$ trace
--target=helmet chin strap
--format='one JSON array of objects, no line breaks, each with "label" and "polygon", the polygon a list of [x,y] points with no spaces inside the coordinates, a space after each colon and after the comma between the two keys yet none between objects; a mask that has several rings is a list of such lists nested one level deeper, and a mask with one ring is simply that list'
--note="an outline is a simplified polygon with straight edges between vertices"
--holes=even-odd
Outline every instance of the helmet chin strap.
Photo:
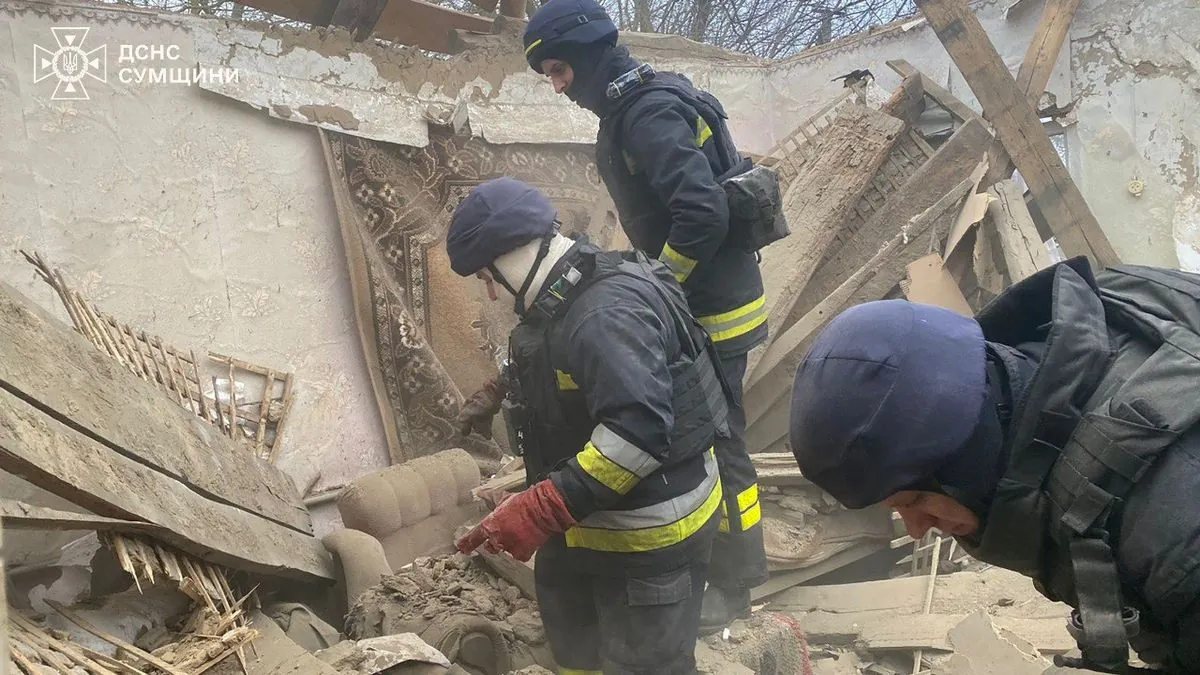
[{"label": "helmet chin strap", "polygon": [[524,316],[526,312],[524,297],[532,283],[542,262],[548,254],[551,243],[554,239],[556,232],[553,232],[543,238],[536,257],[531,267],[527,272],[519,290],[515,290],[505,277],[492,262],[487,267],[493,276],[494,280],[498,282],[514,296],[514,310],[518,316]]}]

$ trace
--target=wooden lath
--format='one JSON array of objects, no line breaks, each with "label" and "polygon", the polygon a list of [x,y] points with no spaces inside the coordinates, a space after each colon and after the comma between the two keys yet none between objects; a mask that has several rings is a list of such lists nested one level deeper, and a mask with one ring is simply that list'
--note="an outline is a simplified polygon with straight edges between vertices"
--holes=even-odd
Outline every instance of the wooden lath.
[{"label": "wooden lath", "polygon": [[[69,285],[59,269],[50,267],[39,253],[20,252],[35,268],[40,278],[55,290],[77,330],[102,351],[119,362],[140,378],[155,385],[179,405],[219,428],[226,435],[253,448],[256,456],[274,462],[282,448],[280,441],[293,398],[294,374],[279,371],[221,354],[209,353],[209,359],[226,367],[229,396],[225,406],[221,405],[219,379],[210,376],[214,399],[209,403],[202,384],[200,363],[193,349],[185,352],[167,344],[159,337],[134,328],[103,312],[80,292]],[[264,382],[260,401],[238,404],[236,394],[239,371],[242,382],[259,378]]]},{"label": "wooden lath", "polygon": [[779,175],[781,193],[786,193],[788,187],[808,161],[815,157],[821,133],[830,126],[842,108],[858,102],[856,90],[847,88],[844,92],[826,104],[816,113],[804,121],[762,156],[755,158],[758,164],[774,168]]}]

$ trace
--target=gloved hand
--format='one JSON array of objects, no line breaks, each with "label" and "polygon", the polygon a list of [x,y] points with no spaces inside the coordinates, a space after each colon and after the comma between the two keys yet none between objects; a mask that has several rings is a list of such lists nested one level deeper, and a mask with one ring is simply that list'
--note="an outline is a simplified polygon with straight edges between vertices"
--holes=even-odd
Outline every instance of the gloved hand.
[{"label": "gloved hand", "polygon": [[483,384],[482,388],[470,396],[464,403],[455,421],[459,433],[463,436],[468,436],[473,430],[488,440],[492,438],[492,419],[500,409],[502,401],[506,393],[505,389],[496,377]]},{"label": "gloved hand", "polygon": [[525,563],[552,535],[562,533],[577,523],[568,510],[562,496],[550,480],[546,478],[530,488],[505,500],[473,529],[456,542],[456,547],[463,553],[470,553],[481,545],[490,553],[506,551],[516,559]]}]

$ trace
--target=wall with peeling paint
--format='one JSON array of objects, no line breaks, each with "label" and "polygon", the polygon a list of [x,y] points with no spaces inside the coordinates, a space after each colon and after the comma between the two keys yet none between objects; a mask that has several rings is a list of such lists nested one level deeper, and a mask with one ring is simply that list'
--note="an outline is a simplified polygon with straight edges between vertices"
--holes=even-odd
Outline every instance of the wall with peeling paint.
[{"label": "wall with peeling paint", "polygon": [[314,129],[269,118],[227,98],[183,85],[85,81],[90,101],[53,102],[54,79],[33,83],[35,45],[54,48],[51,26],[90,26],[84,48],[109,44],[109,73],[116,73],[119,43],[179,45],[182,61],[192,58],[194,21],[103,9],[76,10],[6,2],[0,9],[0,278],[71,324],[55,295],[16,251],[20,248],[38,250],[106,311],[181,348],[230,354],[277,369],[294,371],[298,379],[282,465],[302,487],[320,469],[322,485],[338,485],[388,461],[383,436],[356,333],[344,256],[320,141]]},{"label": "wall with peeling paint", "polygon": [[[1192,0],[1172,0],[1150,3],[1131,3],[1118,0],[1084,0],[1071,26],[1069,48],[1062,49],[1048,89],[1061,105],[1077,99],[1076,121],[1065,129],[1068,167],[1119,254],[1126,262],[1200,269],[1200,194],[1196,148],[1200,135],[1200,7]],[[770,108],[810,112],[838,91],[839,84],[829,80],[857,68],[870,68],[882,88],[892,90],[901,80],[886,64],[887,60],[904,58],[977,110],[982,109],[929,26],[919,19],[834,43],[775,64],[768,78]],[[989,0],[971,3],[1003,59],[1015,75],[1045,3],[1040,0]],[[791,120],[778,119],[773,134],[783,134]]]}]

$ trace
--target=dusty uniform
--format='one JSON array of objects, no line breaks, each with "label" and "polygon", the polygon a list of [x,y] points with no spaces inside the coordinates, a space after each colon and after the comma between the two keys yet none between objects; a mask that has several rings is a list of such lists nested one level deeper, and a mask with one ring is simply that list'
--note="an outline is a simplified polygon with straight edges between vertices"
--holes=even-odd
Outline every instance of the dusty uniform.
[{"label": "dusty uniform", "polygon": [[551,539],[537,552],[536,577],[539,603],[550,644],[563,672],[692,673],[700,609],[712,539],[719,524],[722,489],[712,445],[719,428],[724,432],[725,399],[706,332],[689,316],[683,294],[665,267],[642,256],[632,261],[579,243],[556,263],[535,305],[510,336],[510,363],[506,366],[508,423],[525,456],[528,483],[551,480],[579,525]]},{"label": "dusty uniform", "polygon": [[1008,290],[977,317],[988,343],[988,376],[995,400],[1010,402],[1001,411],[1006,453],[1002,475],[980,536],[963,542],[978,559],[1027,574],[1048,597],[1077,607],[1075,633],[1091,662],[1112,668],[1125,663],[1129,642],[1144,660],[1176,673],[1200,672],[1200,423],[1200,275],[1136,266],[1119,266],[1094,275],[1081,257],[1043,271]]},{"label": "dusty uniform", "polygon": [[[727,196],[720,182],[729,175],[745,171],[751,164],[738,154],[724,121],[725,113],[716,99],[692,87],[681,75],[658,72],[651,81],[632,88],[602,112],[597,143],[597,168],[615,202],[623,228],[633,245],[668,264],[685,291],[691,311],[709,333],[721,358],[721,367],[731,387],[730,438],[719,442],[716,449],[725,491],[720,535],[714,544],[710,583],[726,588],[750,588],[767,579],[756,474],[743,440],[746,422],[742,405],[742,382],[747,366],[747,351],[767,339],[767,313],[763,285],[756,255],[732,244]],[[611,64],[600,63],[599,72],[611,71]],[[622,58],[617,51],[610,58]]]}]

